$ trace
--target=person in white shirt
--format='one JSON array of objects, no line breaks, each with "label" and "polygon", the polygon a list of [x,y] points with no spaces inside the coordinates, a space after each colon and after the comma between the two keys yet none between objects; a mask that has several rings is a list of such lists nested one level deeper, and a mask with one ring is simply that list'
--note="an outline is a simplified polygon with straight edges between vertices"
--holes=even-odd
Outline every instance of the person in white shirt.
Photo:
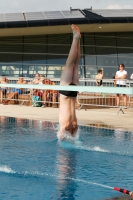
[{"label": "person in white shirt", "polygon": [[[125,71],[125,67],[124,64],[120,64],[119,67],[119,71],[116,72],[115,78],[117,81],[116,82],[116,86],[119,87],[126,87],[126,80],[125,80],[127,77],[127,71]],[[124,103],[125,109],[127,106],[127,95],[125,94],[123,94]],[[118,93],[116,97],[117,102],[117,106],[121,105],[120,104],[120,96]]]},{"label": "person in white shirt", "polygon": [[133,81],[133,73],[130,77]]}]

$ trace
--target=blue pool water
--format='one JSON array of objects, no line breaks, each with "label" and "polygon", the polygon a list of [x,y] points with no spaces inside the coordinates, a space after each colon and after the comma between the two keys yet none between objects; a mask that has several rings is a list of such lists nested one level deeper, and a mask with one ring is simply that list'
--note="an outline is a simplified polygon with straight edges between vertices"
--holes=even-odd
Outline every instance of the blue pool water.
[{"label": "blue pool water", "polygon": [[80,126],[79,137],[77,140],[60,142],[57,137],[58,124],[44,121],[30,120],[25,119],[0,117],[0,199],[5,200],[45,200],[53,199],[88,200],[101,200],[122,195],[107,186],[126,188],[132,191],[133,189],[133,182],[132,178],[133,174],[133,133],[124,131],[119,129],[113,130],[93,128],[94,127],[86,127]]}]

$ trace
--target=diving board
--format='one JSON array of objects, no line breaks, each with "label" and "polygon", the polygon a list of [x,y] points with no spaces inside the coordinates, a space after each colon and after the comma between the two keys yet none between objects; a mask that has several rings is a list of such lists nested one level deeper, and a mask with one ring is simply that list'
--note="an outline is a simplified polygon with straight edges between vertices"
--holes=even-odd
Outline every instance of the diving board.
[{"label": "diving board", "polygon": [[122,87],[106,87],[90,86],[78,86],[62,85],[41,85],[37,84],[39,85],[29,84],[0,84],[0,87],[11,88],[20,88],[33,89],[50,90],[58,90],[73,91],[84,92],[103,93],[120,94],[129,94],[129,95],[133,94],[133,88],[131,87],[126,87],[128,88]]}]

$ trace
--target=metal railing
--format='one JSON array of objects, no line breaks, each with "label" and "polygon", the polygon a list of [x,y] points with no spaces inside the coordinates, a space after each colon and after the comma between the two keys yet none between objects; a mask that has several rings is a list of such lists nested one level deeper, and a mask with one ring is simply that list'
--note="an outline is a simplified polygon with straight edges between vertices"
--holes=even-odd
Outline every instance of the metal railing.
[{"label": "metal railing", "polygon": [[[22,88],[5,87],[1,87],[0,90],[0,102],[3,103],[7,101],[10,103],[15,104],[21,103],[20,104],[22,105],[29,102],[31,97],[30,97],[29,93],[30,95],[30,90],[29,90],[25,88],[21,89]],[[17,80],[18,81],[20,77],[9,77],[7,78],[6,78],[9,84],[17,84]],[[25,78],[24,79],[26,83],[26,84],[30,84],[32,80],[30,79],[32,78],[27,77]]]},{"label": "metal railing", "polygon": [[[106,107],[119,108],[118,114],[121,110],[124,114],[123,107],[126,108],[128,108],[130,105],[131,99],[131,95],[126,95],[125,100],[127,97],[127,103],[128,104],[124,105],[123,96],[121,95],[119,95],[120,100],[120,104],[118,105],[117,106],[116,95],[118,94],[114,93],[115,94],[109,93],[100,93],[102,92],[96,93],[83,91],[83,92],[78,93],[77,100],[77,104],[78,102],[79,106],[78,110],[82,109],[80,108],[85,108],[86,111],[86,108],[91,106],[94,107]],[[124,80],[108,79],[103,79],[101,85],[96,87],[120,87],[122,86],[118,83],[121,83],[123,84],[124,81],[125,87],[131,87],[131,81],[123,79]],[[95,86],[98,84],[95,82],[99,81],[100,82],[102,80],[81,80],[80,83],[81,85],[90,86]]]},{"label": "metal railing", "polygon": [[[15,89],[17,88],[6,88],[6,90],[5,95],[2,91],[2,87],[1,89],[0,100],[1,102],[7,100],[12,103],[16,104],[20,104],[21,107],[24,103],[27,103],[27,105],[32,105],[33,107],[37,105],[37,103],[47,104],[53,107],[58,107],[60,100],[58,91],[47,90],[29,89],[23,89],[22,93],[17,90]],[[119,110],[123,111],[122,109],[124,105],[123,104],[122,94],[121,96],[120,105],[116,106],[116,94],[104,93],[98,93],[82,91],[83,92],[78,93],[77,100],[77,102],[79,106],[78,110],[82,109],[80,108],[85,108],[85,109],[89,106],[100,107],[119,107]],[[81,86],[96,86],[96,81],[98,80],[92,79],[80,79],[79,84]],[[102,86],[97,86],[98,87],[105,87],[103,86],[110,87],[115,87],[116,85],[115,80],[113,79],[103,79],[102,82]],[[18,83],[17,82],[19,78],[15,77],[8,77],[8,79],[10,84],[14,83]],[[51,84],[59,85],[60,83],[60,79],[51,78]],[[32,84],[33,78],[24,77],[24,79],[27,83],[28,84]],[[127,95],[127,109],[130,105],[132,95]],[[126,81],[126,87],[131,87],[132,85],[132,81],[127,80],[123,80],[121,81]],[[12,95],[14,94],[16,90],[16,95]],[[47,80],[47,77],[43,79]],[[38,98],[33,98],[35,97],[40,97]]]},{"label": "metal railing", "polygon": [[[20,104],[21,107],[24,103],[27,103],[27,105],[31,105],[34,107],[38,103],[47,104],[45,103],[52,104],[54,108],[56,104],[59,104],[59,96],[58,91],[46,90],[37,90],[33,88],[34,89],[28,89],[26,88],[22,89],[10,87],[11,88],[4,87],[6,88],[0,88],[0,100],[1,104],[2,102],[6,104],[6,102],[14,104]],[[11,84],[16,84],[20,77],[8,77],[8,83]],[[50,82],[50,84],[54,85],[59,85],[60,83],[60,81],[56,79],[53,80],[51,79],[44,78],[44,80],[52,80]],[[33,84],[33,78],[25,77],[27,78],[23,77],[24,81],[26,81],[26,84]],[[49,82],[47,81],[46,84],[49,84]],[[35,97],[37,98],[34,98]]]}]

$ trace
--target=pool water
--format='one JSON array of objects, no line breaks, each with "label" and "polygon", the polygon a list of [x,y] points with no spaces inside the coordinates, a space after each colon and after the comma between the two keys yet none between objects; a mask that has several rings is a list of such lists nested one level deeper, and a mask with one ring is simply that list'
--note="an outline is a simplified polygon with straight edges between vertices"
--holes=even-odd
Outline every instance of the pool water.
[{"label": "pool water", "polygon": [[0,199],[5,200],[45,200],[53,199],[88,200],[101,200],[114,197],[118,197],[122,195],[111,188],[112,187],[116,187],[125,188],[131,191],[133,190],[133,182],[132,178],[133,174],[133,133],[117,129],[116,130],[79,126],[79,138],[75,140],[65,141],[59,141],[57,138],[58,124],[50,122],[6,117],[0,117]]}]

